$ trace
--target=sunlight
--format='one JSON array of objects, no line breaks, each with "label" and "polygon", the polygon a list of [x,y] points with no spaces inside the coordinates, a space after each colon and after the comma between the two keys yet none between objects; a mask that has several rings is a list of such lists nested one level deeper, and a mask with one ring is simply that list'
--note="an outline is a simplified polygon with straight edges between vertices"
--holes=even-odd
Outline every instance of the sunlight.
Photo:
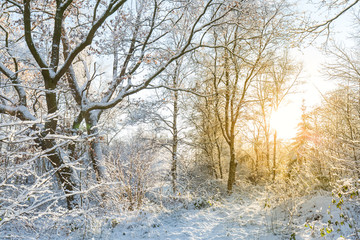
[{"label": "sunlight", "polygon": [[290,106],[281,107],[275,112],[272,114],[270,123],[272,128],[272,129],[276,129],[278,138],[285,140],[289,140],[295,137],[296,135],[297,129],[297,125],[299,121],[301,114],[301,112],[297,107],[288,105]]}]

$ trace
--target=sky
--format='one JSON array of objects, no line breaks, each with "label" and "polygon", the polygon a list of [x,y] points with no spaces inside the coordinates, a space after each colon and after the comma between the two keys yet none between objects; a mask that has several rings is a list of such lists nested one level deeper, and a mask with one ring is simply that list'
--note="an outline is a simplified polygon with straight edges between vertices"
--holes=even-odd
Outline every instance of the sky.
[{"label": "sky", "polygon": [[297,128],[301,118],[302,111],[301,109],[304,102],[307,110],[309,110],[313,107],[321,103],[321,93],[329,90],[334,86],[326,81],[326,77],[321,74],[321,67],[325,60],[325,56],[315,47],[311,46],[301,51],[295,51],[292,53],[296,60],[303,65],[302,71],[298,78],[298,82],[302,82],[292,90],[295,92],[287,95],[277,112],[274,113],[271,118],[271,124],[277,131],[278,137],[284,140],[290,139],[296,136]]},{"label": "sky", "polygon": [[[280,107],[277,113],[272,116],[272,125],[277,130],[279,138],[284,139],[290,139],[296,135],[297,129],[297,125],[300,121],[302,112],[301,108],[304,101],[307,110],[310,110],[321,103],[322,95],[336,87],[336,83],[334,81],[330,81],[324,73],[324,65],[329,61],[329,57],[325,53],[324,45],[327,39],[327,36],[323,36],[314,40],[312,44],[292,52],[294,59],[303,65],[302,71],[299,77],[299,81],[303,83],[296,90],[297,93],[289,95],[286,101]],[[350,34],[354,29],[353,18],[354,20],[354,11],[349,11],[331,24],[330,39],[343,45],[348,46],[353,44]],[[302,1],[298,1],[298,7],[306,12],[309,11],[316,13],[316,10],[309,8],[309,5],[303,3],[308,1],[300,0]]]}]

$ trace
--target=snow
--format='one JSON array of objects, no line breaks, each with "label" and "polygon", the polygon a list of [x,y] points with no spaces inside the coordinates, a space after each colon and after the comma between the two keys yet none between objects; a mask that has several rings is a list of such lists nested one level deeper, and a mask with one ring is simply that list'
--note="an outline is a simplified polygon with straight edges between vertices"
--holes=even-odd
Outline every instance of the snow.
[{"label": "snow", "polygon": [[[294,220],[294,224],[289,224],[289,219],[286,213],[286,203],[275,208],[269,209],[265,207],[266,198],[264,193],[257,192],[245,198],[243,194],[235,194],[234,196],[228,197],[219,202],[215,202],[213,206],[203,209],[184,209],[167,213],[163,213],[142,218],[136,222],[131,221],[129,222],[125,221],[118,225],[107,239],[266,239],[270,240],[281,239],[290,239],[293,233],[297,239],[320,239],[320,229],[330,218],[326,211],[331,204],[331,196],[313,196],[307,199],[303,199],[301,203],[297,206],[298,214]],[[339,239],[341,234],[345,236],[351,234],[351,229],[343,228],[342,232],[328,235],[326,239]],[[314,230],[308,229],[305,226],[306,221],[316,226]]]},{"label": "snow", "polygon": [[265,215],[260,206],[256,201],[252,202],[246,202],[234,203],[235,200],[229,200],[219,205],[204,209],[183,210],[162,214],[158,218],[152,219],[145,226],[138,225],[133,229],[131,224],[124,228],[125,225],[117,227],[111,237],[113,239],[129,239],[129,237],[137,239],[222,239],[226,238],[231,239],[249,239],[255,237],[264,239],[273,235],[266,230],[266,220]]},{"label": "snow", "polygon": [[[328,226],[328,221],[341,221],[340,213],[345,209],[355,217],[355,222],[359,222],[359,207],[357,204],[340,209],[331,203],[333,198],[329,192],[319,192],[315,194],[281,201],[275,196],[271,196],[261,187],[255,186],[246,190],[238,191],[230,196],[222,194],[212,198],[193,197],[187,195],[163,199],[164,204],[147,201],[142,208],[134,211],[121,210],[109,212],[100,209],[76,210],[60,213],[53,216],[44,216],[27,223],[27,226],[14,224],[0,228],[0,236],[10,239],[16,238],[35,239],[154,239],[160,240],[165,239],[259,239],[271,240],[280,239],[328,239],[332,240],[349,239],[357,239],[354,235],[354,228],[349,228],[346,223],[340,227],[338,233],[333,225],[334,231],[321,238],[321,228]],[[305,225],[312,225],[311,229]]]}]

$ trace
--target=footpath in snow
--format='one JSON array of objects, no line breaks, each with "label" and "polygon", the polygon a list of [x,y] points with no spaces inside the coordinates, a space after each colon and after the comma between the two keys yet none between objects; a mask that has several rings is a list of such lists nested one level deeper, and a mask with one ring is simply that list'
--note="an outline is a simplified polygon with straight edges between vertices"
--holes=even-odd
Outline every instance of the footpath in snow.
[{"label": "footpath in snow", "polygon": [[25,225],[20,223],[8,225],[0,231],[0,239],[49,239],[53,240],[64,239],[84,239],[129,240],[146,239],[171,240],[176,239],[183,240],[202,239],[207,240],[214,239],[275,240],[279,239],[294,240],[321,239],[331,240],[358,239],[360,217],[360,206],[355,202],[351,205],[343,204],[341,209],[333,203],[334,199],[329,192],[319,192],[315,195],[293,198],[271,195],[263,189],[252,186],[245,190],[240,190],[229,196],[223,194],[207,197],[198,198],[187,196],[180,196],[174,199],[162,195],[165,199],[155,199],[146,203],[141,210],[132,211],[124,210],[120,212],[104,212],[100,208],[82,213],[75,211],[66,213],[60,218],[55,218],[52,223],[50,218],[45,217],[33,222],[29,222]]},{"label": "footpath in snow", "polygon": [[[286,201],[276,207],[269,206],[266,194],[257,192],[247,196],[243,194],[235,194],[218,202],[213,202],[213,205],[200,209],[182,209],[163,213],[144,215],[128,221],[124,220],[113,229],[112,233],[104,237],[104,239],[262,239],[346,239],[356,239],[356,236],[350,237],[353,230],[343,225],[341,229],[330,233],[326,233],[326,238],[321,236],[321,228],[326,227],[329,220],[335,221],[341,214],[335,206],[331,207],[331,196],[327,195],[320,195],[304,198],[296,201]],[[340,236],[348,236],[348,238],[343,238]]]}]

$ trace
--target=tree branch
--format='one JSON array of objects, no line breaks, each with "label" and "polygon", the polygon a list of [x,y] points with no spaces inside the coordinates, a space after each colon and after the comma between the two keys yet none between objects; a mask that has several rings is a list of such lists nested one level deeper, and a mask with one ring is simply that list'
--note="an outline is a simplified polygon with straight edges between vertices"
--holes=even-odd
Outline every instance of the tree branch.
[{"label": "tree branch", "polygon": [[85,39],[81,43],[76,46],[74,50],[70,53],[68,57],[65,61],[64,63],[58,71],[55,76],[55,80],[58,81],[66,72],[68,68],[72,63],[76,56],[83,50],[92,43],[94,37],[96,32],[108,17],[110,16],[127,1],[125,0],[119,0],[121,1],[112,0],[106,10],[103,14],[91,27]]},{"label": "tree branch", "polygon": [[23,13],[24,21],[25,39],[28,47],[32,55],[37,63],[41,69],[42,74],[47,78],[49,79],[50,77],[50,73],[47,65],[40,55],[35,46],[31,35],[32,31],[31,26],[31,19],[30,0],[24,0],[24,11]]}]

